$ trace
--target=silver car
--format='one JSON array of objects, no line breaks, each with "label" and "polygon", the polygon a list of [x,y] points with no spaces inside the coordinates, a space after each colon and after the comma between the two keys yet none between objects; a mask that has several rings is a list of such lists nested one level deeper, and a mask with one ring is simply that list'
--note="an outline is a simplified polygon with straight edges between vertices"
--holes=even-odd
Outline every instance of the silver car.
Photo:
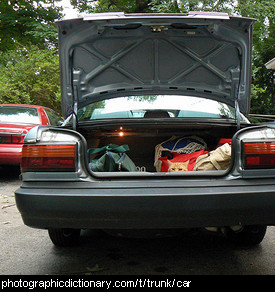
[{"label": "silver car", "polygon": [[209,230],[222,231],[229,239],[242,244],[259,244],[264,237],[267,225],[275,225],[275,123],[253,124],[249,122],[252,41],[253,19],[229,16],[224,13],[204,13],[181,14],[129,14],[119,13],[93,14],[83,18],[58,21],[63,115],[67,118],[61,127],[39,126],[30,130],[24,141],[21,164],[22,185],[15,193],[16,202],[25,224],[30,227],[48,229],[51,240],[56,246],[67,246],[77,243],[81,229],[102,229],[123,234],[135,230],[180,232],[190,228],[205,228]]}]

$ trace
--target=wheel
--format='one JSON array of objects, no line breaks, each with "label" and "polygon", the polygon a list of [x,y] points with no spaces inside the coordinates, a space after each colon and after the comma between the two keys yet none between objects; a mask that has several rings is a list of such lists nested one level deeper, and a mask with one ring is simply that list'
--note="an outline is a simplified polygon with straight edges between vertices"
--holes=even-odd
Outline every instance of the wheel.
[{"label": "wheel", "polygon": [[59,247],[65,247],[72,246],[78,243],[78,242],[80,235],[80,229],[67,229],[53,228],[49,228],[48,231],[49,236],[53,244]]},{"label": "wheel", "polygon": [[227,228],[225,232],[226,237],[231,241],[239,244],[250,245],[256,245],[260,243],[263,239],[266,233],[266,226],[264,225],[253,225],[249,226],[245,226],[241,229],[239,231],[235,231],[230,228]]}]

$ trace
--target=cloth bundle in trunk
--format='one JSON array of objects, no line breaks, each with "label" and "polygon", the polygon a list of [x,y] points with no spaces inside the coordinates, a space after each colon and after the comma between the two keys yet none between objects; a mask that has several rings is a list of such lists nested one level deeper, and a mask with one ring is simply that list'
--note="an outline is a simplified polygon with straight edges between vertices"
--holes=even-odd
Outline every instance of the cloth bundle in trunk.
[{"label": "cloth bundle in trunk", "polygon": [[95,172],[106,172],[127,171],[132,172],[137,171],[136,165],[134,163],[125,152],[130,150],[129,149],[128,145],[123,145],[119,146],[114,144],[110,144],[100,148],[90,148],[88,151],[88,158],[93,154],[98,154],[89,164],[90,169]]},{"label": "cloth bundle in trunk", "polygon": [[225,142],[225,144],[210,152],[202,155],[198,157],[194,166],[194,170],[198,171],[203,170],[223,170],[227,169],[230,165],[231,161],[231,148],[229,144]]},{"label": "cloth bundle in trunk", "polygon": [[[204,140],[197,136],[177,137],[174,136],[169,139],[155,146],[155,159],[154,166],[158,172],[176,171],[176,169],[180,170],[192,170],[197,157],[205,153],[207,146]],[[172,165],[173,163],[177,163],[176,165]],[[195,152],[199,152],[195,154]]]},{"label": "cloth bundle in trunk", "polygon": [[201,138],[194,136],[190,137],[185,137],[181,138],[177,137],[173,137],[166,141],[162,143],[157,145],[155,149],[155,166],[157,171],[164,172],[185,171],[189,171],[218,170],[222,170],[226,169],[230,166],[231,156],[231,146],[227,143],[210,152],[206,150],[207,146],[205,142]]}]

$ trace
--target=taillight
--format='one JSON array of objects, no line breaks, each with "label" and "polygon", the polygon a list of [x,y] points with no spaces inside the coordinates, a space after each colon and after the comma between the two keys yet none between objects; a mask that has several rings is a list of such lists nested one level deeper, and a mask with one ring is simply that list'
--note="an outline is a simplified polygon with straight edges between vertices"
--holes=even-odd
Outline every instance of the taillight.
[{"label": "taillight", "polygon": [[243,143],[244,165],[244,169],[275,169],[275,142],[245,142]]},{"label": "taillight", "polygon": [[26,136],[22,135],[12,135],[12,143],[17,144],[23,144],[24,140],[24,137]]},{"label": "taillight", "polygon": [[23,145],[22,151],[21,168],[21,172],[34,171],[76,171],[76,145],[60,145],[56,146],[42,145]]},{"label": "taillight", "polygon": [[11,134],[1,134],[0,137],[0,143],[3,144],[23,144],[25,135],[20,135],[22,134],[17,135]]},{"label": "taillight", "polygon": [[11,137],[11,135],[9,134],[1,134],[0,137],[0,143],[3,144],[10,144],[12,140]]}]

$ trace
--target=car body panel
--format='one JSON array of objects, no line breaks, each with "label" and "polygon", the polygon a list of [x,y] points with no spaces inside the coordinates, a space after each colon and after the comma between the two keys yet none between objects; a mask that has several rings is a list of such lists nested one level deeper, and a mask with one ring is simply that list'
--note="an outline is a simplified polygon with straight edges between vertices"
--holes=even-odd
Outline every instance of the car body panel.
[{"label": "car body panel", "polygon": [[275,184],[273,179],[254,180],[249,182],[245,180],[235,180],[231,178],[227,180],[222,179],[205,179],[197,182],[154,181],[156,180],[143,181],[142,187],[139,182],[131,181],[118,182],[72,183],[68,182],[58,183],[49,191],[47,185],[36,187],[26,184],[16,191],[16,202],[25,224],[38,228],[45,228],[49,227],[60,228],[128,229],[177,228],[188,228],[218,226],[264,224],[275,224]]},{"label": "car body panel", "polygon": [[61,69],[62,108],[64,116],[68,116],[72,112],[90,103],[122,94],[126,96],[140,94],[162,94],[167,93],[187,95],[193,95],[224,102],[234,107],[237,101],[240,110],[244,115],[248,115],[250,104],[251,61],[252,47],[252,32],[254,20],[246,18],[230,17],[223,14],[149,14],[114,14],[93,15],[85,18],[57,22],[59,30],[59,46]]},{"label": "car body panel", "polygon": [[0,165],[19,165],[21,160],[22,146],[22,144],[5,144],[5,146],[0,145]]},{"label": "car body panel", "polygon": [[232,165],[227,171],[215,172],[188,172],[184,175],[177,173],[169,176],[165,173],[104,173],[96,174],[89,171],[85,156],[86,150],[84,141],[80,134],[74,131],[65,129],[52,129],[48,127],[36,127],[29,132],[25,140],[31,144],[35,142],[42,145],[52,137],[58,138],[58,132],[63,141],[78,142],[78,169],[76,173],[52,172],[27,172],[22,174],[23,184],[15,193],[16,203],[26,225],[38,228],[102,228],[119,229],[174,228],[186,228],[199,227],[262,224],[273,225],[275,221],[275,169],[244,171],[240,157],[242,139],[248,139],[252,136],[257,139],[274,138],[274,128],[272,124],[269,126],[259,126],[241,130],[233,138],[232,144],[233,158]]}]

